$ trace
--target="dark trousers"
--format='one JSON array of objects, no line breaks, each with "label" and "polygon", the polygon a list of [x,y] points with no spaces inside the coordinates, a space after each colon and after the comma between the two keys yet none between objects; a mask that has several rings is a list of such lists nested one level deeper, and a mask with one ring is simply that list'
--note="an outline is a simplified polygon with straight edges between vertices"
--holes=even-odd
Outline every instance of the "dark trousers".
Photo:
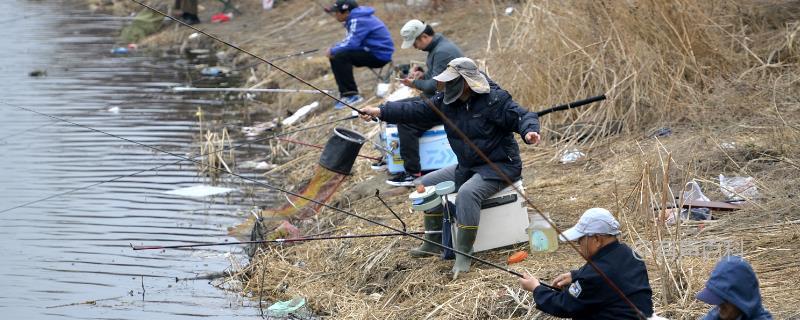
[{"label": "dark trousers", "polygon": [[178,10],[180,10],[184,13],[186,13],[197,16],[198,10],[198,0],[176,0],[175,3],[174,8]]},{"label": "dark trousers", "polygon": [[[419,139],[426,131],[437,125],[442,124],[442,121],[438,117],[435,119],[429,119],[423,122],[399,124],[397,125],[398,131],[398,137],[400,145],[400,155],[404,162],[404,169],[407,174],[416,174],[421,172],[421,168],[419,150]],[[418,97],[400,100],[405,101],[422,100]]]},{"label": "dark trousers", "polygon": [[340,93],[342,97],[357,95],[359,92],[354,78],[353,67],[360,67],[379,68],[385,66],[389,61],[379,60],[370,53],[365,51],[343,51],[330,58],[331,67]]}]

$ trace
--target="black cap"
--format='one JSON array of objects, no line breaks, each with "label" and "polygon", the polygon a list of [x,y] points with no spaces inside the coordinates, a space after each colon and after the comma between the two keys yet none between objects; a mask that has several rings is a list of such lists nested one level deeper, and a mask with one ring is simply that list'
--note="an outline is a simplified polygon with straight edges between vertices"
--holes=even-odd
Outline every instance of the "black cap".
[{"label": "black cap", "polygon": [[327,12],[332,12],[337,11],[339,12],[348,11],[358,7],[357,1],[353,0],[336,0],[336,2],[325,10]]}]

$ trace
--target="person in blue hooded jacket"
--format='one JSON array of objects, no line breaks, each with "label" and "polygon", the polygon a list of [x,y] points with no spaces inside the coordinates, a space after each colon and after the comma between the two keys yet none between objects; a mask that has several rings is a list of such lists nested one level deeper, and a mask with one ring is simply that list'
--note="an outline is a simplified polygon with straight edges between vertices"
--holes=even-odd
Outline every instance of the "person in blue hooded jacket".
[{"label": "person in blue hooded jacket", "polygon": [[[355,0],[337,0],[333,6],[326,8],[326,12],[333,13],[338,22],[343,22],[346,32],[345,38],[328,49],[327,52],[342,101],[352,106],[364,100],[359,93],[353,73],[353,67],[361,67],[378,68],[382,67],[391,61],[394,47],[390,32],[382,21],[373,15],[375,11],[372,7],[360,7]],[[336,109],[344,108],[344,104],[340,102],[335,105]]]},{"label": "person in blue hooded jacket", "polygon": [[712,272],[709,279],[706,283],[705,288],[697,294],[697,299],[715,306],[701,319],[708,320],[771,320],[772,316],[763,306],[757,277],[749,263],[739,256],[726,256],[719,261]]}]

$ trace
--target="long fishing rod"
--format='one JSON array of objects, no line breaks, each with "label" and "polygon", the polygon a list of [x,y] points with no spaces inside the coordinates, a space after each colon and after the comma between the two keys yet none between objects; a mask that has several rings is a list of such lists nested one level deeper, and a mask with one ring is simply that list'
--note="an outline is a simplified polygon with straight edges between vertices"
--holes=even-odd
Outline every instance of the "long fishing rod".
[{"label": "long fishing rod", "polygon": [[[526,202],[539,215],[556,231],[560,238],[563,234],[553,221],[546,217],[542,212],[511,180],[505,173],[478,148],[471,139],[470,139],[447,116],[427,98],[422,96],[423,101],[432,110],[464,141],[475,151],[478,156],[494,170],[507,185],[512,187]],[[614,282],[587,256],[572,242],[567,241],[568,245],[582,257],[603,279],[637,314],[643,320],[648,318],[634,305]],[[600,95],[568,104],[556,107],[559,108],[568,109],[571,104],[574,107],[605,99],[605,95]]]},{"label": "long fishing rod", "polygon": [[274,88],[209,88],[187,87],[174,87],[170,89],[175,92],[242,92],[265,93],[305,93],[310,94],[329,93],[334,92],[331,90],[325,90],[321,91],[308,89],[296,89]]},{"label": "long fishing rod", "polygon": [[[276,138],[277,140],[292,143],[319,149],[324,149],[324,147],[323,146],[307,143],[300,141],[291,139],[283,138]],[[381,161],[382,159],[374,157],[358,154],[357,157],[359,157],[375,161]]]},{"label": "long fishing rod", "polygon": [[565,110],[575,108],[595,102],[605,100],[607,96],[603,95],[599,95],[597,96],[591,97],[581,100],[576,101],[569,103],[556,106],[540,111],[536,112],[539,117],[546,115],[553,112]]},{"label": "long fishing rod", "polygon": [[179,24],[191,29],[210,38],[248,55],[261,61],[308,86],[318,91],[336,101],[346,106],[359,114],[363,114],[363,112],[340,99],[328,93],[309,82],[289,72],[266,59],[250,52],[222,39],[186,23],[144,3],[138,0],[129,0],[136,3],[176,22]]},{"label": "long fishing rod", "polygon": [[[220,246],[234,245],[251,244],[282,243],[302,242],[309,241],[334,240],[360,238],[390,237],[397,236],[405,236],[405,233],[381,233],[377,234],[349,235],[336,236],[314,237],[292,238],[268,240],[238,241],[240,242],[221,242],[194,244],[173,245],[163,246],[136,246],[132,244],[130,245],[133,250],[155,250],[168,249],[191,248],[199,247]],[[411,234],[421,235],[428,234],[437,234],[442,232],[440,231],[413,231],[406,233]]]},{"label": "long fishing rod", "polygon": [[[179,160],[174,162],[162,164],[154,167],[137,171],[130,174],[120,176],[110,179],[90,184],[85,186],[72,189],[45,197],[27,202],[16,206],[0,210],[0,214],[17,209],[25,207],[65,195],[84,190],[100,185],[120,180],[121,179],[135,176],[142,173],[159,169],[170,165],[174,165],[182,162],[185,160]],[[309,126],[295,130],[278,134],[274,134],[270,136],[246,142],[230,147],[225,147],[220,150],[213,151],[195,156],[191,157],[192,160],[216,153],[228,151],[250,144],[269,140],[283,136],[292,134],[331,124],[342,121],[351,120],[358,116],[350,116],[348,117],[330,121],[316,125]],[[22,108],[2,101],[0,103],[11,107]]]},{"label": "long fishing rod", "polygon": [[[462,255],[474,260],[514,275],[520,278],[524,276],[520,273],[497,264],[445,245],[424,238],[414,234],[409,233],[373,219],[368,218],[328,204],[305,196],[295,192],[260,181],[218,168],[184,156],[153,146],[113,134],[94,128],[67,120],[62,118],[23,107],[11,105],[17,108],[74,125],[85,129],[106,135],[131,143],[182,159],[210,169],[229,174],[240,179],[299,198],[344,214],[354,218],[368,222],[407,236]],[[542,282],[541,285],[557,290],[559,290]]]}]

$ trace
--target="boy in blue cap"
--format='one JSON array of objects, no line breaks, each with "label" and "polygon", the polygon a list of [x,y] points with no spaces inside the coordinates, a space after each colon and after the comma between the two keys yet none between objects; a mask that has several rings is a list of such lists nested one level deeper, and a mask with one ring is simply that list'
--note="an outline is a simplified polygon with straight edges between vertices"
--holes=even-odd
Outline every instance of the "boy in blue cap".
[{"label": "boy in blue cap", "polygon": [[715,306],[710,310],[703,319],[708,320],[771,320],[772,316],[762,305],[758,280],[755,273],[747,261],[737,256],[725,256],[716,265],[704,289],[697,294],[696,299]]},{"label": "boy in blue cap", "polygon": [[[372,7],[360,7],[355,0],[338,0],[331,6],[326,8],[326,12],[332,13],[338,21],[343,23],[346,30],[346,35],[344,39],[327,50],[327,55],[330,59],[331,66],[340,94],[341,100],[352,106],[362,101],[353,73],[353,67],[361,67],[378,68],[382,67],[391,61],[394,47],[390,32],[382,21],[373,15],[375,11]],[[334,108],[339,109],[344,108],[345,104],[337,103]]]}]

